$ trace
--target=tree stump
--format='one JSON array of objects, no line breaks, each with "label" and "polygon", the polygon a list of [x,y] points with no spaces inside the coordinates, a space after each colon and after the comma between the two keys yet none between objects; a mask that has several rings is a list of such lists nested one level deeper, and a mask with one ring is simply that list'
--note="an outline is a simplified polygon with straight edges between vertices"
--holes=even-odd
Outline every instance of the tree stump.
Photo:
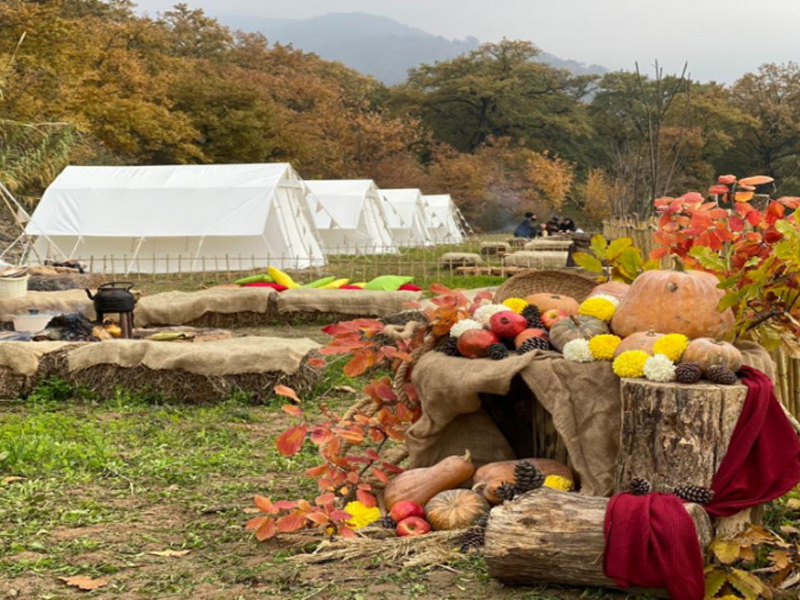
[{"label": "tree stump", "polygon": [[[605,543],[603,529],[608,499],[563,492],[549,488],[541,488],[514,501],[492,509],[486,532],[485,558],[489,574],[505,583],[525,585],[552,584],[617,588],[616,583],[603,574],[603,555]],[[695,522],[700,546],[705,551],[713,537],[713,531],[709,517],[700,506],[686,503],[685,508]]]},{"label": "tree stump", "polygon": [[[724,386],[707,383],[687,385],[675,383],[656,383],[641,379],[622,379],[621,386],[622,418],[620,452],[618,457],[615,487],[617,493],[627,491],[631,480],[638,477],[649,480],[655,491],[670,493],[679,485],[690,484],[708,488],[724,458],[746,398],[747,389],[744,385]],[[729,518],[735,520],[725,524],[728,519],[719,519],[719,525],[725,533],[734,522],[733,529],[740,530],[749,522],[749,510],[747,515],[737,515]]]}]

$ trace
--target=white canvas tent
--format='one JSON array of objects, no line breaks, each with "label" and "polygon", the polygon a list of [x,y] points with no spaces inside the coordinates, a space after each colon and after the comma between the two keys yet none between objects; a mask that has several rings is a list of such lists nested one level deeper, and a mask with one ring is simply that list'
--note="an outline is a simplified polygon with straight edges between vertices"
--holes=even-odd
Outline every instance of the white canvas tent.
[{"label": "white canvas tent", "polygon": [[384,200],[384,206],[389,226],[392,232],[393,238],[397,245],[403,247],[427,246],[432,244],[429,232],[428,216],[422,194],[419,189],[388,189],[390,190],[379,190]]},{"label": "white canvas tent", "polygon": [[464,241],[464,230],[462,226],[462,217],[450,195],[425,195],[423,198],[426,202],[431,221],[429,230],[431,238],[435,243],[448,244],[457,244]]},{"label": "white canvas tent", "polygon": [[226,270],[242,270],[270,265],[282,268],[303,268],[325,264],[324,255],[308,202],[308,188],[288,163],[270,164],[92,167],[67,167],[48,188],[26,227],[28,235],[37,236],[35,247],[41,259],[80,259],[93,271],[117,274],[132,272],[180,272]]},{"label": "white canvas tent", "polygon": [[372,180],[321,180],[306,182],[312,194],[311,203],[316,200],[321,208],[313,209],[316,224],[325,254],[376,254],[397,253],[378,189]]}]

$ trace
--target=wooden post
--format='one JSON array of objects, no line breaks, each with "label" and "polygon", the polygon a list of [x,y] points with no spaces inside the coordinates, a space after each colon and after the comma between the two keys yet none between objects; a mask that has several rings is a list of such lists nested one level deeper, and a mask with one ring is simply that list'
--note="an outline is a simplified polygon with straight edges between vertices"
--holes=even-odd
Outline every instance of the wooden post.
[{"label": "wooden post", "polygon": [[[563,492],[549,488],[541,488],[514,501],[493,508],[486,530],[485,559],[489,574],[505,583],[527,585],[554,584],[616,588],[616,584],[605,576],[603,570],[603,555],[605,544],[603,529],[608,499]],[[700,506],[686,503],[685,507],[695,523],[701,549],[705,550],[714,537],[709,517]]]}]

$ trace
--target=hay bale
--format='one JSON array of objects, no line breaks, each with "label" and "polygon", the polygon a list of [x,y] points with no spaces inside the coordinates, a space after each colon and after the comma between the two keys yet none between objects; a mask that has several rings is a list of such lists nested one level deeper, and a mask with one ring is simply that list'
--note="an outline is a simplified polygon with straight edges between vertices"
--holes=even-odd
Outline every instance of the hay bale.
[{"label": "hay bale", "polygon": [[521,238],[513,237],[506,240],[506,243],[512,248],[523,248],[530,240],[530,238]]},{"label": "hay bale", "polygon": [[19,374],[10,368],[5,366],[0,366],[0,399],[12,399],[23,398],[29,395],[35,386],[36,378]]},{"label": "hay bale", "polygon": [[573,243],[570,239],[548,238],[543,238],[530,241],[524,245],[524,250],[529,251],[558,251],[567,252],[571,248]]},{"label": "hay bale", "polygon": [[439,260],[441,266],[451,269],[451,270],[460,267],[472,267],[484,264],[484,262],[480,255],[473,253],[449,252],[442,255]]},{"label": "hay bale", "polygon": [[503,242],[482,242],[480,246],[480,254],[483,256],[501,256],[509,253],[510,249],[510,244]]},{"label": "hay bale", "polygon": [[79,289],[94,289],[103,283],[105,279],[102,275],[96,274],[80,274],[76,272],[70,273],[57,273],[50,275],[37,275],[33,274],[28,278],[28,291],[50,292]]},{"label": "hay bale", "polygon": [[546,269],[549,268],[565,268],[567,262],[568,252],[563,251],[521,251],[504,257],[504,265],[509,266]]},{"label": "hay bale", "polygon": [[275,317],[278,322],[287,324],[314,323],[322,321],[331,322],[361,318],[378,318],[397,313],[407,309],[410,303],[419,302],[423,297],[422,292],[400,291],[338,290],[292,289],[275,295],[274,299]]}]

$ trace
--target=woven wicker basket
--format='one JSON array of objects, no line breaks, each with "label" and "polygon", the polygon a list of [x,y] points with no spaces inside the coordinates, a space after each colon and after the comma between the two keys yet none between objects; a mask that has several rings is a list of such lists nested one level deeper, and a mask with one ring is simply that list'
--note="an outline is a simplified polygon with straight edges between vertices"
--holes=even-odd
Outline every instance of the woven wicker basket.
[{"label": "woven wicker basket", "polygon": [[593,280],[576,274],[560,271],[531,269],[521,272],[507,280],[495,293],[494,302],[499,303],[511,297],[524,298],[530,294],[545,292],[569,296],[580,302],[586,299],[597,283]]},{"label": "woven wicker basket", "polygon": [[29,277],[30,276],[26,275],[22,277],[10,278],[0,278],[0,298],[15,298],[27,296],[27,289]]}]

